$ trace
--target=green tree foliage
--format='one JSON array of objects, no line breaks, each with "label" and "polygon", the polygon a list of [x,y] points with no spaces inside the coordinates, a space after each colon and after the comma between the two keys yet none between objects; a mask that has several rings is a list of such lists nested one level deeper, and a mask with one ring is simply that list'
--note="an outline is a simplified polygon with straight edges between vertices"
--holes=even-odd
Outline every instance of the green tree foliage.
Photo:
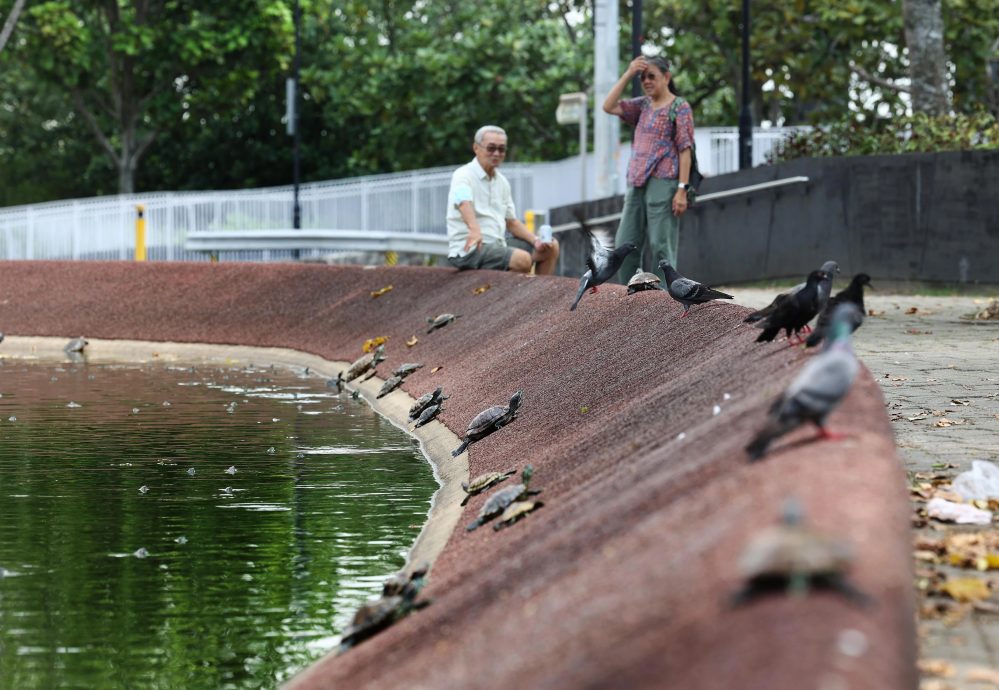
[{"label": "green tree foliage", "polygon": [[190,112],[245,103],[256,94],[262,73],[283,68],[292,24],[285,4],[277,0],[201,3],[190,0],[51,0],[30,7],[25,56],[29,56],[33,79],[64,94],[89,127],[98,144],[118,172],[120,192],[130,192],[141,157],[170,120],[190,118]]}]

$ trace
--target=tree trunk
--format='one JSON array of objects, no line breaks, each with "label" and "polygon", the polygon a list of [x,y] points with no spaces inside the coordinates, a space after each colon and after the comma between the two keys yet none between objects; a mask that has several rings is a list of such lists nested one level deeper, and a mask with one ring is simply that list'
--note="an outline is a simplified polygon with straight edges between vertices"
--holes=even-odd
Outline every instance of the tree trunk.
[{"label": "tree trunk", "polygon": [[947,80],[947,57],[944,44],[944,27],[941,10],[941,0],[903,0],[903,10],[906,42],[908,51],[913,111],[935,115],[944,115],[950,111],[950,101]]},{"label": "tree trunk", "polygon": [[0,52],[1,52],[12,34],[14,27],[25,4],[25,0],[16,0],[0,31]]}]

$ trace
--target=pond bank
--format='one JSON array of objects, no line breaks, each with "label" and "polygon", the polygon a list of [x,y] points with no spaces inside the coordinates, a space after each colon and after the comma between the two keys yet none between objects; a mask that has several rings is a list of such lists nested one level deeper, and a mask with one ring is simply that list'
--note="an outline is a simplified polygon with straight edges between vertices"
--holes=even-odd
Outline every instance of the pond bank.
[{"label": "pond bank", "polygon": [[[341,362],[355,359],[365,338],[388,337],[385,372],[408,360],[425,364],[402,385],[413,396],[441,385],[450,396],[441,419],[448,428],[460,433],[474,414],[523,388],[525,402],[515,423],[470,448],[470,474],[533,464],[545,508],[503,532],[457,529],[448,534],[426,591],[433,604],[344,656],[325,658],[293,681],[290,687],[565,687],[801,688],[803,682],[821,688],[912,688],[916,681],[907,495],[879,388],[865,370],[832,422],[852,435],[843,442],[807,443],[811,429],[789,435],[766,462],[748,466],[742,448],[762,421],[769,403],[809,357],[798,350],[755,344],[740,320],[747,309],[726,303],[696,309],[681,322],[679,308],[660,292],[625,297],[623,288],[608,285],[567,312],[577,284],[569,279],[407,267],[381,268],[235,264],[13,263],[0,265],[0,330],[17,335],[68,335],[291,348]],[[812,525],[850,541],[858,556],[850,578],[878,604],[861,610],[826,592],[802,599],[775,598],[733,611],[724,602],[740,581],[736,563],[748,537],[776,521],[783,497],[798,496]],[[425,318],[442,312],[461,314],[459,321],[428,335]],[[484,500],[481,496],[464,508],[456,524],[471,520]],[[390,285],[394,288],[375,300],[370,293]]]}]

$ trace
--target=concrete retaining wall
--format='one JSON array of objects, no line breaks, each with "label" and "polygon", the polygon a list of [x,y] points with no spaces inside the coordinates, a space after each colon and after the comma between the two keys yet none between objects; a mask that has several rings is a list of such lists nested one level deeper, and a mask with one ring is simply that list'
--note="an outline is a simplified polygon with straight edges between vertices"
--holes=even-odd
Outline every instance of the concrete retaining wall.
[{"label": "concrete retaining wall", "polygon": [[[810,443],[811,429],[788,436],[764,463],[748,465],[742,448],[764,418],[766,407],[809,356],[779,345],[755,345],[755,331],[739,323],[747,309],[726,303],[695,309],[687,319],[662,292],[625,296],[623,287],[607,286],[569,313],[575,280],[431,268],[377,268],[233,264],[17,263],[0,263],[0,330],[17,335],[68,335],[288,347],[344,362],[358,356],[364,338],[388,336],[386,371],[407,360],[426,364],[403,385],[414,396],[441,384],[451,396],[441,420],[459,434],[475,413],[523,388],[525,402],[515,423],[470,448],[471,475],[533,463],[545,508],[508,530],[454,531],[436,562],[426,594],[434,603],[343,656],[323,659],[294,682],[294,688],[650,688],[798,690],[802,687],[904,689],[916,687],[907,494],[880,392],[866,370],[831,422],[852,435],[842,442]],[[741,581],[735,562],[751,535],[775,522],[783,497],[798,496],[814,526],[851,542],[858,556],[851,578],[877,602],[864,610],[826,592],[803,598],[772,598],[733,611],[725,600]],[[426,335],[425,317],[446,311],[463,315],[456,323]],[[472,519],[484,500],[480,495],[465,508],[459,526]],[[394,290],[375,300],[369,292],[392,284]],[[412,349],[403,344],[413,334],[420,340]]]},{"label": "concrete retaining wall", "polygon": [[[681,220],[681,240],[678,261],[682,272],[706,283],[720,284],[784,277],[800,277],[830,258],[838,261],[847,275],[863,271],[877,278],[957,282],[999,283],[999,150],[802,159],[706,179],[701,192],[706,194],[794,176],[808,176],[811,182],[697,205]],[[561,238],[566,259],[563,264],[565,275],[580,275],[583,269],[573,249],[575,232]],[[591,218],[619,210],[623,202],[619,197],[594,203],[587,211]],[[572,220],[572,206],[551,211],[553,225]]]}]

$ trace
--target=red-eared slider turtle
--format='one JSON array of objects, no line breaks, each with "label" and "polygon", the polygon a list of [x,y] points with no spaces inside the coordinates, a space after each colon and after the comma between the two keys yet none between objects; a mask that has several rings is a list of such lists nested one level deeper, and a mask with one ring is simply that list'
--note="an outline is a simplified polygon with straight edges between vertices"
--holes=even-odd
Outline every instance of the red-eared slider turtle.
[{"label": "red-eared slider turtle", "polygon": [[82,353],[89,342],[82,336],[69,341],[64,347],[64,351],[68,353]]},{"label": "red-eared slider turtle", "polygon": [[426,606],[429,602],[413,602],[425,583],[425,579],[428,568],[423,566],[410,573],[409,578],[397,575],[390,578],[384,583],[382,597],[366,603],[359,608],[342,636],[340,650],[344,651],[364,640],[369,638],[406,616],[412,611]]},{"label": "red-eared slider turtle", "polygon": [[404,363],[395,369],[392,373],[394,376],[398,376],[404,379],[419,369],[423,367],[423,364],[415,363]]},{"label": "red-eared slider turtle", "polygon": [[737,605],[744,604],[762,595],[787,593],[805,595],[812,587],[832,589],[839,592],[855,603],[863,605],[869,603],[869,598],[846,580],[845,573],[852,561],[852,552],[848,545],[841,541],[813,531],[801,524],[802,514],[801,507],[795,499],[788,499],[784,505],[781,524],[766,529],[751,540],[741,557],[739,565],[746,582],[742,589],[732,595],[732,604]]},{"label": "red-eared slider turtle", "polygon": [[518,389],[511,398],[508,406],[495,405],[479,413],[470,423],[467,429],[465,439],[452,453],[452,457],[457,457],[471,444],[485,437],[513,421],[516,417],[516,413],[522,401],[523,391]]},{"label": "red-eared slider turtle", "polygon": [[529,483],[533,473],[533,466],[528,464],[522,472],[522,483],[498,490],[491,494],[481,508],[477,518],[466,526],[467,531],[473,531],[486,522],[502,514],[509,505],[524,498],[529,494]]},{"label": "red-eared slider turtle", "polygon": [[426,408],[432,405],[439,405],[450,396],[443,395],[443,387],[439,387],[431,393],[426,393],[417,399],[409,411],[409,420],[415,422]]},{"label": "red-eared slider turtle", "polygon": [[433,420],[442,409],[442,405],[439,403],[437,404],[432,404],[424,409],[415,423],[413,428],[419,428]]},{"label": "red-eared slider turtle", "polygon": [[357,378],[385,359],[384,346],[380,345],[373,351],[361,357],[351,364],[345,371],[341,371],[337,379],[340,384],[349,382]]},{"label": "red-eared slider turtle", "polygon": [[385,381],[376,396],[379,399],[387,395],[398,387],[403,382],[403,377],[398,375],[394,375]]},{"label": "red-eared slider turtle", "polygon": [[544,504],[540,501],[526,500],[528,501],[517,501],[513,503],[505,509],[498,519],[497,523],[493,525],[493,530],[498,531],[513,524],[535,510],[541,508]]},{"label": "red-eared slider turtle", "polygon": [[627,294],[632,294],[639,291],[654,290],[665,290],[661,284],[660,279],[656,274],[649,272],[642,271],[639,267],[629,281],[628,284]]},{"label": "red-eared slider turtle", "polygon": [[449,313],[442,313],[435,317],[431,318],[427,318],[428,327],[427,334],[435,330],[444,327],[461,316]]},{"label": "red-eared slider turtle", "polygon": [[463,507],[472,496],[478,494],[505,480],[516,473],[515,470],[509,470],[505,472],[491,472],[479,475],[469,482],[462,482],[461,487],[467,494],[461,504]]}]

